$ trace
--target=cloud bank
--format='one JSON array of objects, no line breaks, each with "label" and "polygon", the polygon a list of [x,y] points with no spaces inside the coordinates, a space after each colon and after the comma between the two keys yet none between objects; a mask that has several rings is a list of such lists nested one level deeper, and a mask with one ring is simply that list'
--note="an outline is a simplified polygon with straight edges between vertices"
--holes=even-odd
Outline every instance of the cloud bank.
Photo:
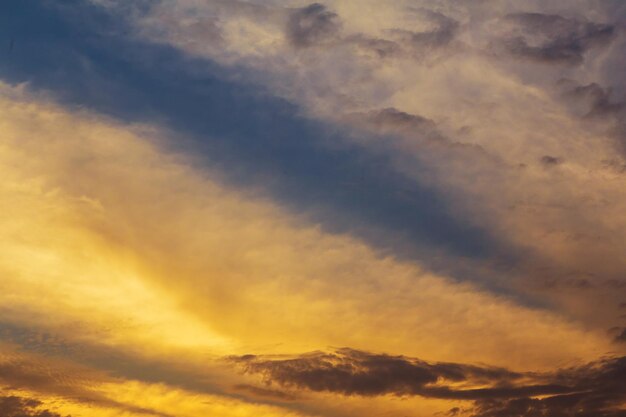
[{"label": "cloud bank", "polygon": [[267,385],[275,384],[290,389],[301,389],[337,393],[342,395],[379,396],[383,395],[410,396],[474,401],[474,406],[463,412],[454,408],[453,415],[470,415],[478,417],[514,415],[521,416],[545,415],[550,416],[572,415],[583,416],[622,416],[626,389],[626,358],[621,357],[604,360],[577,367],[539,374],[535,373],[527,374],[509,371],[503,368],[491,368],[452,363],[429,363],[414,358],[371,353],[345,348],[330,353],[318,352],[287,359],[258,357],[253,354],[229,359],[243,368],[244,372],[261,375]]}]

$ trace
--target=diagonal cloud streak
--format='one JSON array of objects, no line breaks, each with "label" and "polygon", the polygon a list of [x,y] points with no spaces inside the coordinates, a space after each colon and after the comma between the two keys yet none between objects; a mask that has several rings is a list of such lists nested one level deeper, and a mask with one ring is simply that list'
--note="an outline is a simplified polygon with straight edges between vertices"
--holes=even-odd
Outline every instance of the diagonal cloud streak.
[{"label": "diagonal cloud streak", "polygon": [[[464,257],[480,259],[498,257],[505,262],[512,262],[520,255],[486,230],[462,222],[452,214],[436,188],[418,183],[395,169],[388,156],[359,147],[347,145],[344,137],[351,134],[302,116],[299,108],[281,99],[269,96],[263,88],[229,80],[226,73],[234,71],[214,62],[186,56],[171,48],[140,41],[127,36],[129,22],[119,21],[118,16],[79,0],[73,0],[60,9],[55,5],[27,0],[18,5],[12,4],[0,29],[0,34],[16,36],[18,45],[11,58],[0,67],[0,76],[13,83],[28,82],[31,86],[54,92],[61,101],[71,106],[84,106],[129,122],[158,121],[192,141],[181,140],[179,146],[199,151],[207,162],[220,167],[229,181],[246,186],[262,186],[285,205],[297,211],[304,211],[330,231],[354,233],[386,251],[392,250],[399,256],[414,256],[414,249],[407,249],[406,242],[421,251],[430,246]],[[298,18],[313,19],[307,33],[293,36],[311,37],[316,25],[326,26],[334,20],[322,6],[311,6],[293,13]],[[432,266],[443,268],[444,263]]]}]

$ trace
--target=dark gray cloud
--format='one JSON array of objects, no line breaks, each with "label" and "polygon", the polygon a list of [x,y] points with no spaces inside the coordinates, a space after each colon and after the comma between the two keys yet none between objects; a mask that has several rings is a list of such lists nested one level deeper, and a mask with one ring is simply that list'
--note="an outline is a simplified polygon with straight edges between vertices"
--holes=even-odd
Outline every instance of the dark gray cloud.
[{"label": "dark gray cloud", "polygon": [[419,32],[410,30],[400,29],[391,29],[387,31],[389,38],[379,38],[369,37],[364,34],[357,34],[342,39],[346,42],[351,43],[365,50],[370,51],[380,58],[406,57],[423,58],[428,53],[444,47],[451,43],[456,37],[459,31],[460,25],[457,21],[443,14],[423,9],[418,9],[417,12],[428,22],[434,26],[433,30],[421,31]]},{"label": "dark gray cloud", "polygon": [[341,26],[339,18],[337,14],[328,10],[324,5],[317,3],[313,3],[308,6],[297,9],[291,13],[287,26],[287,37],[294,46],[299,47],[306,47],[331,39],[339,33]]},{"label": "dark gray cloud", "polygon": [[582,106],[582,112],[584,117],[596,117],[613,116],[618,114],[626,108],[625,103],[615,100],[610,89],[604,88],[597,83],[592,83],[585,85],[578,85],[574,82],[570,80],[562,80],[561,83],[565,85],[572,84],[570,89],[566,91],[564,95],[570,104],[577,104]]},{"label": "dark gray cloud", "polygon": [[585,366],[556,373],[551,377],[556,381],[567,384],[570,388],[569,392],[542,398],[534,398],[528,397],[505,399],[493,399],[477,400],[474,417],[506,417],[510,416],[531,417],[539,416],[552,417],[621,417],[626,416],[626,411],[623,407],[623,403],[626,396],[626,357],[621,357],[590,364]]},{"label": "dark gray cloud", "polygon": [[611,25],[566,18],[558,15],[535,13],[518,13],[508,15],[504,18],[505,22],[512,24],[513,28],[512,32],[501,40],[503,47],[514,55],[540,62],[573,65],[580,64],[584,59],[584,54],[593,47],[606,45],[612,41],[615,35],[615,28]]},{"label": "dark gray cloud", "polygon": [[392,107],[364,112],[357,112],[348,115],[348,119],[355,125],[364,126],[380,135],[398,135],[402,137],[410,138],[411,146],[419,145],[424,150],[428,148],[435,149],[446,154],[451,160],[455,158],[462,158],[467,161],[471,158],[474,163],[489,161],[489,164],[499,162],[481,146],[476,144],[463,143],[452,140],[443,134],[435,121],[422,116],[401,111]]},{"label": "dark gray cloud", "polygon": [[476,396],[481,396],[480,390],[470,390],[456,393],[444,386],[432,385],[441,381],[458,382],[471,380],[475,382],[495,382],[506,383],[520,379],[522,375],[505,369],[450,363],[439,363],[431,364],[419,359],[381,354],[376,354],[345,348],[331,353],[316,352],[289,359],[268,359],[251,355],[229,358],[234,362],[243,365],[245,372],[262,375],[267,382],[295,388],[303,388],[315,391],[327,391],[350,395],[374,396],[387,394],[404,395],[420,395],[447,398],[463,397],[471,392]]},{"label": "dark gray cloud", "polygon": [[[496,417],[515,416],[526,417],[597,416],[616,417],[626,415],[626,411],[620,409],[621,403],[626,396],[626,357],[608,359],[577,367],[544,374],[532,373],[521,374],[500,368],[451,363],[430,363],[414,358],[371,353],[344,348],[331,353],[317,352],[286,359],[257,357],[253,354],[229,359],[242,366],[246,373],[261,375],[267,384],[274,383],[287,388],[351,395],[372,396],[389,394],[402,396],[417,395],[425,397],[474,401],[471,412],[474,417]],[[458,383],[479,386],[484,388],[458,388]]]},{"label": "dark gray cloud", "polygon": [[552,166],[560,164],[562,162],[561,158],[556,157],[547,155],[544,155],[540,160],[541,163],[546,166]]},{"label": "dark gray cloud", "polygon": [[412,138],[418,138],[422,139],[421,144],[424,140],[433,141],[448,141],[439,132],[437,124],[433,120],[414,114],[407,113],[391,107],[363,112],[356,112],[348,115],[348,120],[354,124],[360,126],[364,126],[380,135],[406,135]]},{"label": "dark gray cloud", "polygon": [[402,129],[416,130],[422,132],[428,132],[436,130],[436,124],[431,120],[418,115],[411,114],[400,111],[394,108],[386,108],[379,110],[371,111],[366,115],[369,122],[382,129]]},{"label": "dark gray cloud", "polygon": [[[623,96],[617,95],[612,87],[605,87],[597,83],[590,83],[583,86],[572,80],[562,79],[558,83],[563,92],[563,96],[569,108],[578,116],[588,121],[607,123],[609,135],[615,139],[619,148],[626,154],[626,101]],[[620,172],[624,172],[625,167],[622,162],[614,161],[607,161],[607,167]]]},{"label": "dark gray cloud", "polygon": [[626,327],[624,328],[618,329],[618,334],[615,336],[614,341],[618,343],[626,343]]},{"label": "dark gray cloud", "polygon": [[5,417],[63,417],[59,414],[46,409],[42,409],[41,406],[42,405],[41,401],[29,398],[14,396],[0,396],[0,416]]},{"label": "dark gray cloud", "polygon": [[395,30],[394,32],[401,35],[408,46],[419,52],[420,51],[446,46],[454,40],[459,30],[460,25],[457,21],[441,13],[423,9],[417,11],[436,27],[433,30],[417,32],[401,30]]},{"label": "dark gray cloud", "polygon": [[28,362],[21,360],[12,360],[0,363],[0,382],[8,386],[36,391],[55,395],[59,395],[70,398],[82,398],[87,397],[88,392],[80,386],[88,384],[90,380],[84,377],[78,372],[71,374],[50,368],[38,362]]}]

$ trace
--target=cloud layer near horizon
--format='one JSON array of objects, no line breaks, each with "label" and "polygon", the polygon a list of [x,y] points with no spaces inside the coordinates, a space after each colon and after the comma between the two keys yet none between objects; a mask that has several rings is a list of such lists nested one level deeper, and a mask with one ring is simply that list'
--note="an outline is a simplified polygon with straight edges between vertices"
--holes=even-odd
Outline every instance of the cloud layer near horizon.
[{"label": "cloud layer near horizon", "polygon": [[[344,348],[331,353],[316,352],[293,358],[266,358],[250,355],[230,358],[234,362],[242,365],[245,373],[261,374],[266,384],[277,384],[288,389],[338,393],[342,395],[378,396],[389,395],[474,401],[474,407],[465,410],[476,417],[515,415],[524,416],[544,415],[555,416],[567,415],[586,416],[624,416],[623,400],[626,395],[626,358],[620,357],[546,373],[519,373],[500,368],[472,366],[455,363],[429,363],[413,358],[376,354]],[[454,407],[448,414],[455,415],[461,414],[461,409]]]}]

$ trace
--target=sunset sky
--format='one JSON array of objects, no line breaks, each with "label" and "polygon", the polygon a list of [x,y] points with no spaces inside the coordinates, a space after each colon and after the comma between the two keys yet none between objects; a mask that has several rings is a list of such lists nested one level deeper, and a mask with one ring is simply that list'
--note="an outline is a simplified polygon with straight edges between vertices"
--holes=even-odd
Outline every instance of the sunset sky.
[{"label": "sunset sky", "polygon": [[626,1],[619,0],[327,0],[317,3],[299,0],[0,0],[0,417],[626,417]]}]

